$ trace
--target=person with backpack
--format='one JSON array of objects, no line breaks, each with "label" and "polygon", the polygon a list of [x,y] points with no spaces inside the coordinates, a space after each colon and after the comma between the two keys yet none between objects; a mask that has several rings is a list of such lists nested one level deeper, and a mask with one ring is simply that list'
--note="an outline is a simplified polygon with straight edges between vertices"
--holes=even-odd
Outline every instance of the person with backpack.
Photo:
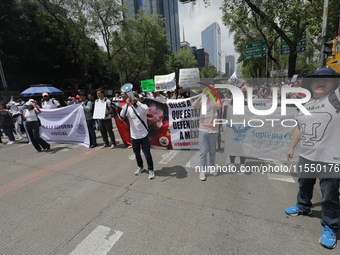
[{"label": "person with backpack", "polygon": [[85,114],[87,124],[89,133],[90,143],[90,148],[93,148],[97,146],[95,129],[94,128],[93,112],[93,105],[91,101],[89,100],[87,100],[86,95],[85,93],[81,93],[80,96],[80,101],[83,107]]},{"label": "person with backpack", "polygon": [[293,157],[295,146],[300,142],[299,160],[297,167],[300,174],[298,181],[299,187],[296,205],[286,209],[285,213],[290,216],[307,215],[311,214],[313,192],[313,188],[316,182],[316,178],[320,178],[320,184],[322,196],[321,206],[322,208],[322,218],[321,223],[324,228],[319,242],[324,248],[332,249],[336,247],[337,241],[336,233],[340,227],[338,225],[340,217],[339,190],[340,178],[339,179],[340,157],[340,138],[339,134],[340,120],[340,105],[339,100],[340,96],[339,85],[340,77],[332,68],[321,68],[311,75],[303,79],[302,87],[311,91],[312,97],[304,106],[311,115],[306,115],[300,111],[297,115],[296,119],[298,124],[294,130],[292,141],[287,153],[287,160]]},{"label": "person with backpack", "polygon": [[59,108],[61,107],[60,103],[56,100],[54,99],[50,99],[50,97],[48,93],[44,92],[42,95],[43,99],[41,105],[42,109],[52,109]]}]

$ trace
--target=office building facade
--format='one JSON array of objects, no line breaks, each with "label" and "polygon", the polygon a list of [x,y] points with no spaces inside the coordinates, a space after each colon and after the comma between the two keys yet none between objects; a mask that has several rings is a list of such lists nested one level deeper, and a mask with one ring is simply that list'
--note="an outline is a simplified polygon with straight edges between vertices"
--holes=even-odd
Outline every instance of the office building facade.
[{"label": "office building facade", "polygon": [[235,71],[235,56],[233,55],[227,55],[225,58],[226,63],[226,67],[225,72],[228,76],[231,76]]},{"label": "office building facade", "polygon": [[165,18],[165,23],[164,25],[166,30],[167,38],[167,42],[171,47],[171,51],[175,52],[179,51],[180,47],[180,32],[179,27],[178,4],[178,0],[122,0],[122,5],[126,6],[128,10],[124,18],[135,18],[139,10],[143,8],[145,14],[147,15],[156,14],[160,15]]},{"label": "office building facade", "polygon": [[219,24],[215,22],[212,24],[203,31],[201,32],[202,46],[204,49],[209,55],[209,62],[210,64],[215,66],[218,72],[222,72],[225,70],[221,70],[221,30]]}]

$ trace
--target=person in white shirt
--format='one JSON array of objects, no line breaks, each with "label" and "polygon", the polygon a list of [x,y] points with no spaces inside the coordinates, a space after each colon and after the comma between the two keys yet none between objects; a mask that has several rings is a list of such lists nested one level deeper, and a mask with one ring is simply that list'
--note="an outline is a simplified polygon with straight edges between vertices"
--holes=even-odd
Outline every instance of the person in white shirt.
[{"label": "person in white shirt", "polygon": [[146,104],[142,104],[140,98],[136,98],[133,102],[130,97],[126,99],[126,104],[122,109],[120,116],[123,118],[127,117],[129,119],[130,127],[130,131],[132,143],[133,150],[136,157],[137,164],[139,168],[135,171],[135,175],[139,175],[145,171],[142,158],[140,153],[141,147],[146,159],[147,163],[149,172],[149,178],[150,180],[155,178],[154,168],[153,161],[150,149],[150,140],[148,135],[149,131],[147,125],[147,117],[148,107]]},{"label": "person in white shirt", "polygon": [[111,149],[114,149],[116,146],[115,136],[113,130],[111,115],[113,113],[113,109],[111,105],[111,101],[105,97],[103,89],[97,89],[97,95],[98,99],[95,102],[95,107],[100,104],[105,104],[105,116],[103,119],[99,119],[99,126],[102,137],[104,141],[104,144],[102,148],[109,147],[109,143],[108,136],[109,134],[111,141]]},{"label": "person in white shirt", "polygon": [[299,160],[297,169],[300,173],[299,180],[299,189],[296,205],[286,209],[285,213],[291,216],[308,215],[312,213],[311,208],[312,206],[313,188],[316,182],[316,178],[320,178],[320,185],[322,196],[321,206],[322,208],[322,218],[321,222],[324,228],[321,237],[319,241],[321,245],[329,249],[334,249],[337,243],[336,233],[339,228],[340,212],[339,193],[340,175],[339,177],[340,155],[340,138],[339,134],[340,118],[340,96],[339,85],[340,77],[332,68],[321,68],[313,75],[308,76],[303,81],[302,87],[311,91],[312,99],[303,105],[312,115],[305,115],[300,111],[296,117],[298,124],[295,128],[290,146],[287,152],[288,159],[293,157],[295,146],[300,142]]},{"label": "person in white shirt", "polygon": [[52,99],[50,99],[50,97],[48,93],[45,92],[42,94],[43,100],[41,104],[42,109],[52,109],[59,108],[61,107],[60,103],[56,100]]},{"label": "person in white shirt", "polygon": [[44,140],[40,137],[39,128],[39,120],[37,114],[41,114],[41,110],[37,107],[36,108],[33,102],[28,102],[25,104],[27,107],[27,109],[23,110],[22,115],[22,119],[27,122],[26,123],[26,129],[29,137],[33,145],[38,152],[40,152],[43,150],[48,151],[46,152],[50,151],[50,145]]}]

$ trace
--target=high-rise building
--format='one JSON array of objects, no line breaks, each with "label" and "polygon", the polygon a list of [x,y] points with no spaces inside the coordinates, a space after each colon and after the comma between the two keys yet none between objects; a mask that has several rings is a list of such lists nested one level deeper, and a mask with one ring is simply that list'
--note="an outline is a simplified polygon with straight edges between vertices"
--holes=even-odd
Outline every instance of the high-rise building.
[{"label": "high-rise building", "polygon": [[210,64],[215,66],[218,72],[222,72],[221,67],[221,32],[219,24],[215,22],[209,26],[203,31],[201,32],[202,46],[209,55],[209,62]]},{"label": "high-rise building", "polygon": [[122,0],[122,5],[127,7],[128,11],[125,15],[125,18],[135,18],[139,10],[143,8],[145,15],[157,14],[163,16],[165,19],[165,27],[167,35],[167,42],[171,47],[171,51],[175,52],[179,51],[180,47],[180,32],[179,27],[178,4],[178,0]]},{"label": "high-rise building", "polygon": [[206,67],[206,58],[205,53],[203,48],[199,49],[198,50],[196,46],[192,46],[194,47],[191,47],[191,50],[194,56],[197,61],[197,67],[199,68]]},{"label": "high-rise building", "polygon": [[231,76],[235,71],[235,56],[233,55],[227,55],[225,58],[226,64],[226,68],[225,73],[229,76]]}]

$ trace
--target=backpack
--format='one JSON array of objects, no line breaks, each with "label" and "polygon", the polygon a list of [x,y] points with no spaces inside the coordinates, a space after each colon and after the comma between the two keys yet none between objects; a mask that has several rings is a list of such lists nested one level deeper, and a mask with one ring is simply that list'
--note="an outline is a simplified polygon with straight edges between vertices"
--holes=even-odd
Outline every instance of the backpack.
[{"label": "backpack", "polygon": [[337,113],[339,113],[340,109],[340,103],[339,99],[336,94],[334,90],[333,93],[332,91],[328,98],[330,103],[331,103],[331,105],[335,108]]}]

